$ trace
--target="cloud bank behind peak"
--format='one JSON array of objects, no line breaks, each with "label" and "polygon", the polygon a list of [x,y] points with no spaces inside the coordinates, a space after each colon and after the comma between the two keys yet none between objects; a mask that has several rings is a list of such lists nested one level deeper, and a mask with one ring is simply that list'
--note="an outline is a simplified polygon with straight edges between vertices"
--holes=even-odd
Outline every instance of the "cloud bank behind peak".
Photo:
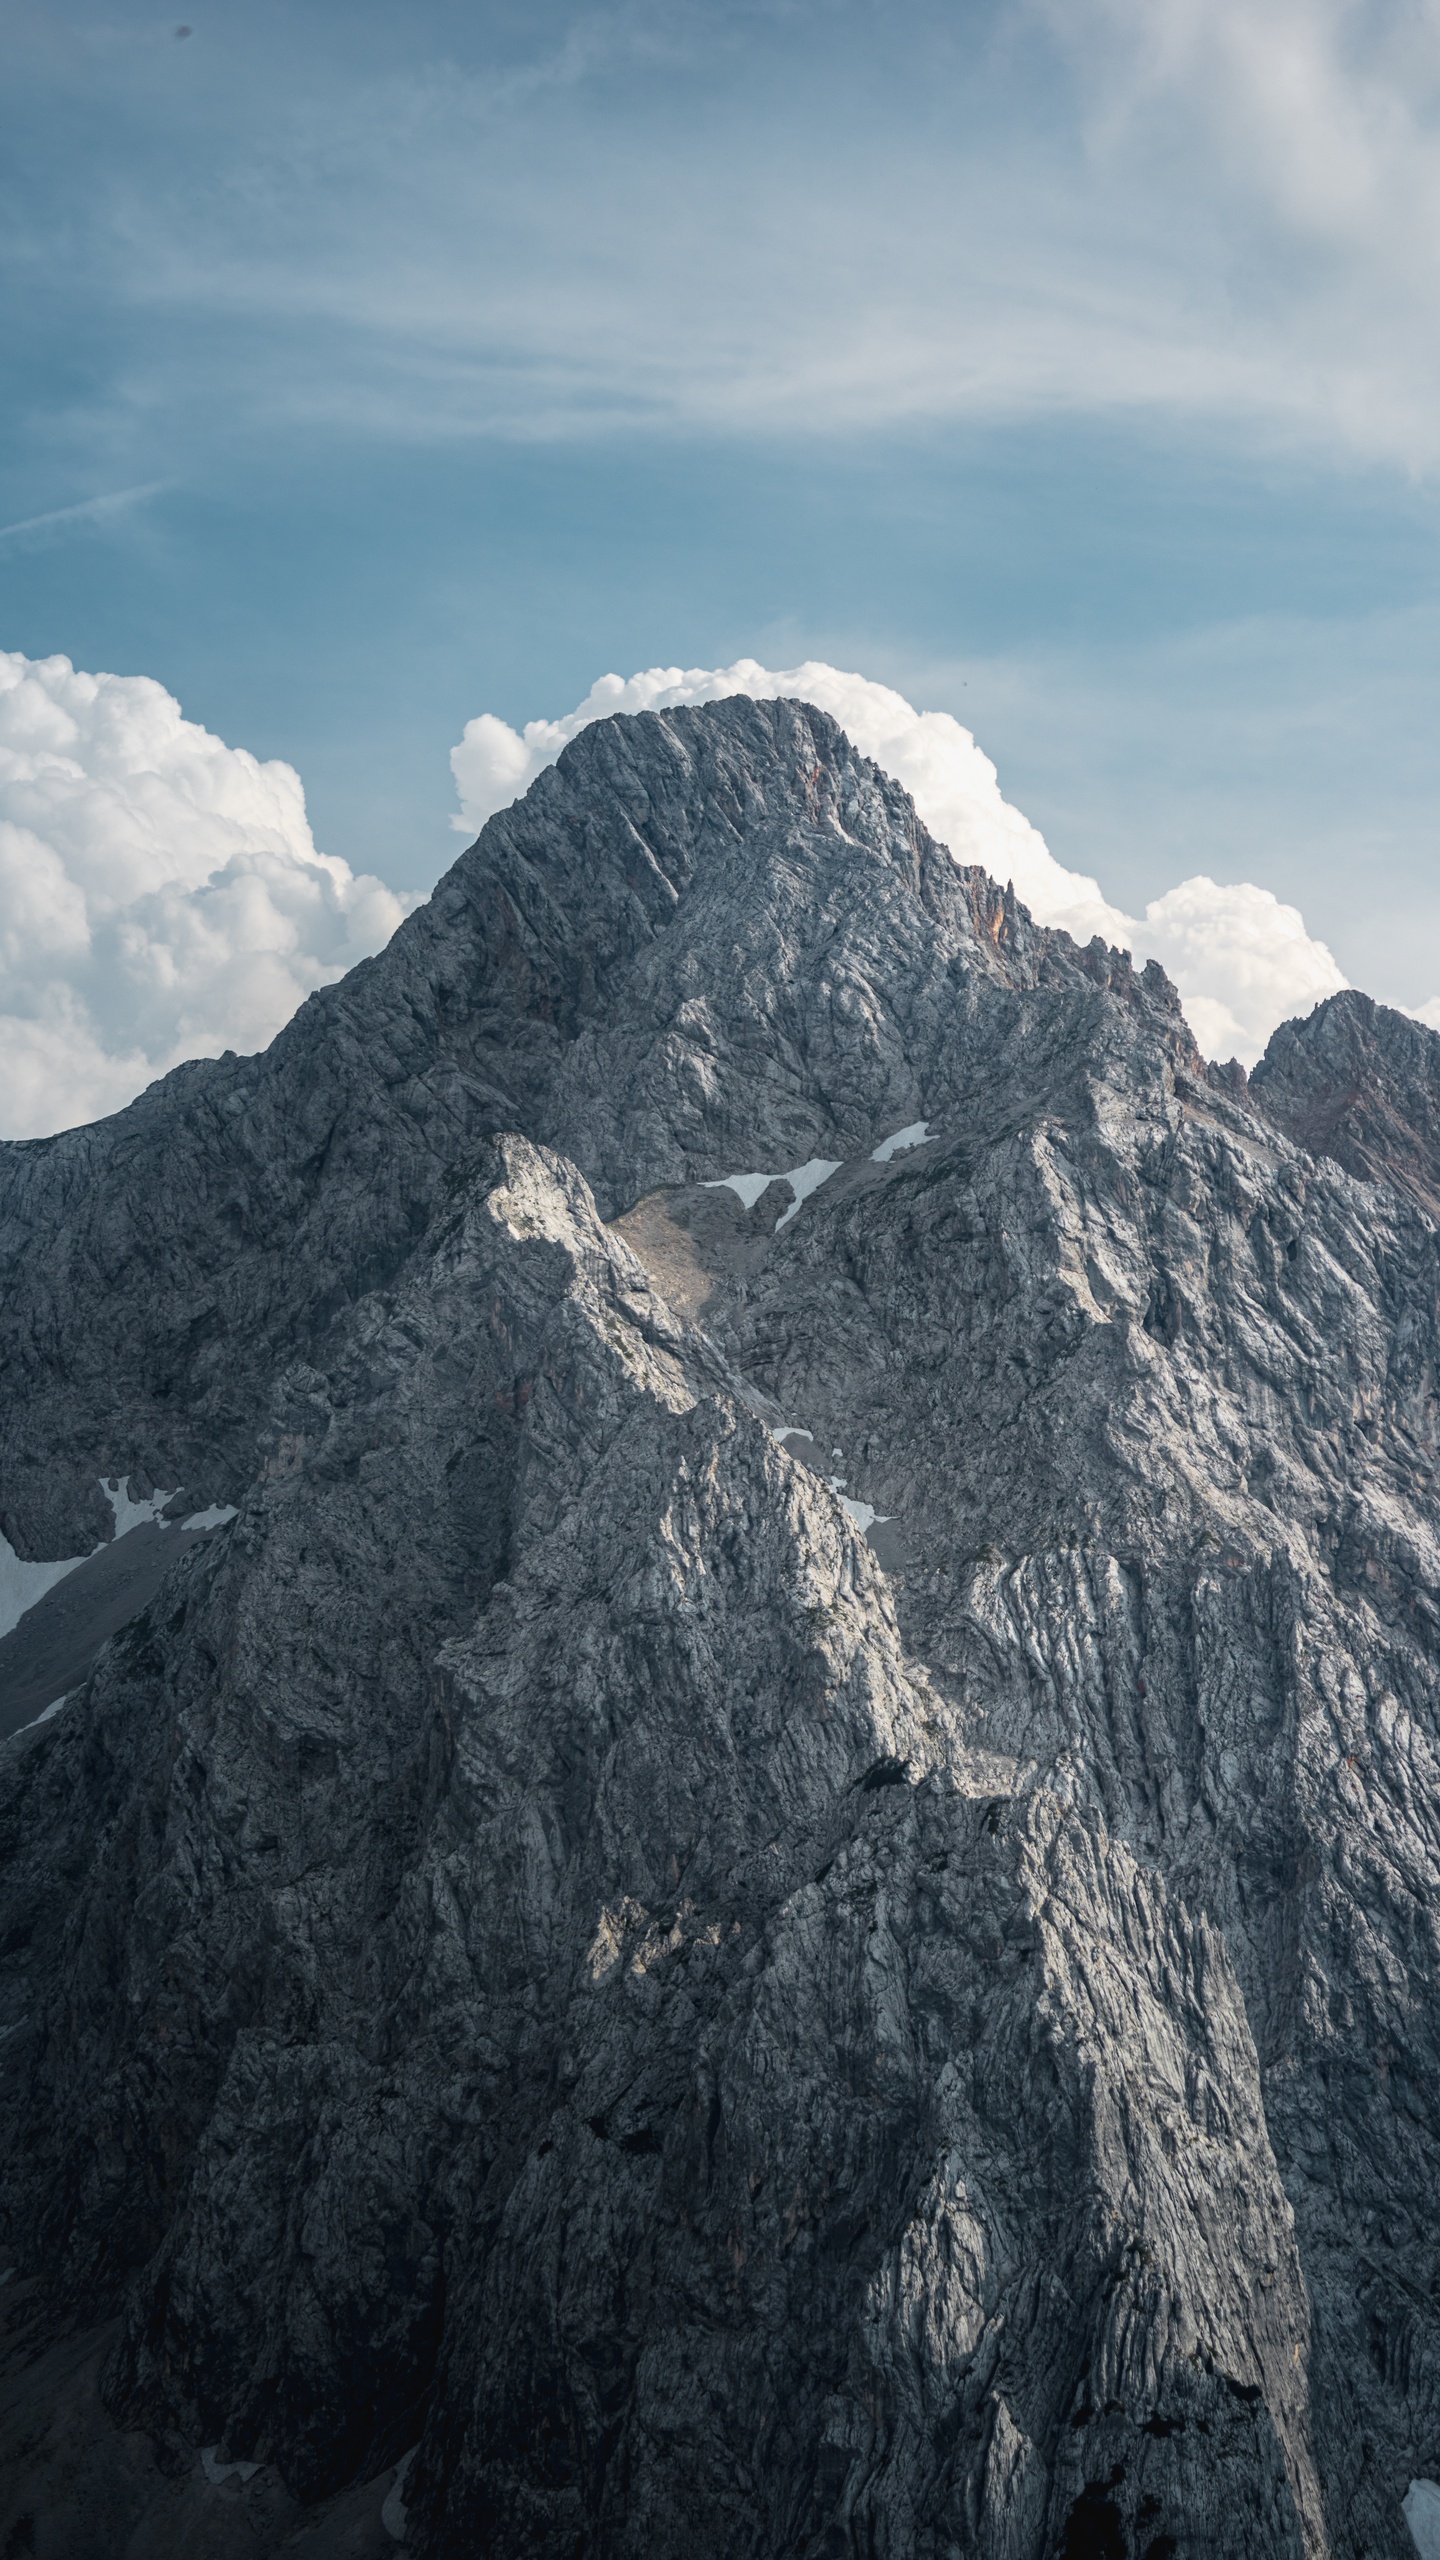
[{"label": "cloud bank behind peak", "polygon": [[[0,1137],[39,1137],[115,1110],[181,1060],[263,1047],[312,989],[331,982],[389,938],[411,900],[314,846],[300,776],[284,762],[263,762],[192,723],[153,679],[78,671],[67,658],[0,654]],[[1039,832],[1001,794],[995,767],[950,713],[918,711],[895,689],[817,660],[777,672],[747,658],[722,669],[664,667],[600,679],[573,712],[514,730],[490,713],[471,720],[451,757],[466,833],[517,797],[583,726],[608,714],[747,695],[807,698],[834,715],[860,749],[906,786],[937,839],[1014,887],[1037,918],[1087,940],[1096,933],[1168,968],[1205,1053],[1254,1061],[1274,1025],[1345,984],[1328,949],[1308,934],[1299,912],[1256,884],[1189,877],[1131,916],[1107,900],[1096,880],[1057,862]]]},{"label": "cloud bank behind peak", "polygon": [[1328,948],[1308,934],[1300,911],[1253,882],[1221,883],[1204,874],[1188,878],[1148,903],[1142,917],[1129,916],[1106,900],[1097,881],[1057,862],[1037,829],[1001,795],[996,767],[952,714],[917,710],[893,688],[817,660],[779,672],[745,658],[724,669],[649,668],[630,677],[604,675],[576,709],[558,718],[531,720],[520,732],[488,712],[470,721],[450,759],[462,808],[451,824],[470,835],[518,795],[585,725],[612,714],[711,701],[742,693],[760,699],[799,697],[833,714],[858,748],[908,789],[925,824],[960,862],[979,864],[1001,882],[1009,881],[1039,923],[1063,928],[1083,943],[1095,935],[1163,965],[1179,990],[1188,1020],[1205,1055],[1253,1064],[1279,1021],[1303,1013],[1347,983]]},{"label": "cloud bank behind peak", "polygon": [[380,882],[315,849],[299,776],[284,762],[262,762],[184,719],[177,701],[154,679],[82,672],[63,658],[0,654],[0,1136],[37,1137],[112,1112],[181,1059],[263,1047],[313,988],[331,981],[389,937],[408,903]]}]

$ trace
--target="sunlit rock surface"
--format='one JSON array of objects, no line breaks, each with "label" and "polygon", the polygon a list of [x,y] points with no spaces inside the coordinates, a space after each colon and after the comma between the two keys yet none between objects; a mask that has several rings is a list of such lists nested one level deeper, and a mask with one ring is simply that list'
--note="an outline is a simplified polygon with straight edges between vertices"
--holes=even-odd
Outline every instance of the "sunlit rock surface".
[{"label": "sunlit rock surface", "polygon": [[[96,1128],[0,1151],[0,1525],[20,1567],[64,1558],[115,1591],[103,1474],[136,1510],[178,1484],[136,1612],[98,1632],[64,1704],[2,1745],[6,2386],[0,2549],[62,2555],[416,2552],[513,2560],[1195,2560],[1219,2553],[1411,2560],[1440,2468],[1440,1767],[1435,1036],[1348,994],[1280,1033],[1251,1085],[1202,1065],[1163,975],[1036,928],[1002,887],[959,867],[821,713],[740,701],[597,724],[486,833],[384,953],[311,1001],[264,1057],[190,1066]],[[53,1636],[19,1618],[32,1687]]]}]

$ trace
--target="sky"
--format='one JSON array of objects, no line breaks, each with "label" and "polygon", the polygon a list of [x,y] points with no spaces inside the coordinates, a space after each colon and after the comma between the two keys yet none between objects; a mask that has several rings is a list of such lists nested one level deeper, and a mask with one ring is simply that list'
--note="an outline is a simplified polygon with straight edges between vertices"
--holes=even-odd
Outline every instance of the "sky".
[{"label": "sky", "polygon": [[[311,985],[374,944],[455,855],[453,755],[471,723],[562,722],[611,673],[813,664],[950,717],[998,772],[997,788],[949,733],[937,807],[1022,811],[1065,873],[1252,1053],[1272,1012],[1346,980],[1440,1020],[1440,7],[1436,0],[650,0],[612,6],[204,4],[164,18],[128,0],[10,0],[0,81],[0,1129],[33,1135],[115,1105],[178,1054],[255,1043]],[[1174,904],[1182,883],[1270,898]],[[1207,931],[1211,990],[1183,985]]]}]

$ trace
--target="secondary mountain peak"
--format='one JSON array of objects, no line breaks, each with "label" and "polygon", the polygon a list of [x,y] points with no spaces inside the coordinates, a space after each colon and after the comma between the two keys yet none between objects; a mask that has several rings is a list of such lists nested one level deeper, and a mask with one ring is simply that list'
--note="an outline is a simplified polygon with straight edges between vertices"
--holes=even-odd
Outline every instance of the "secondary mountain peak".
[{"label": "secondary mountain peak", "polygon": [[1409,1193],[1433,1215],[1440,1215],[1440,1036],[1409,1016],[1379,1004],[1357,990],[1347,990],[1321,1004],[1306,1020],[1280,1025],[1250,1083],[1265,1113],[1311,1152],[1329,1156],[1361,1179],[1391,1182]]}]

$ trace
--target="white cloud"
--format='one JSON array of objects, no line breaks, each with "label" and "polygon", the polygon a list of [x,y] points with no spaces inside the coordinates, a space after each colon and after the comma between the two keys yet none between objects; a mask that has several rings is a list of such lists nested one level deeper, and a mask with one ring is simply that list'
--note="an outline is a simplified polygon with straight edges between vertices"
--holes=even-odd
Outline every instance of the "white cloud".
[{"label": "white cloud", "polygon": [[[1437,456],[1440,21],[1433,6],[1379,0],[1002,0],[959,34],[953,12],[919,12],[898,44],[886,12],[836,8],[818,46],[806,10],[607,9],[558,38],[543,9],[501,63],[478,30],[467,62],[410,39],[403,61],[325,62],[323,81],[271,83],[262,110],[228,83],[157,142],[116,157],[80,209],[62,157],[62,203],[17,201],[11,256],[131,314],[123,398],[189,426],[198,451],[237,418],[409,438],[660,430],[820,434],[922,419],[1135,415],[1238,424],[1251,436],[1429,467]],[[156,111],[153,83],[126,93],[107,54],[103,95],[127,133]],[[210,321],[206,364],[195,366],[196,314]]]},{"label": "white cloud", "polygon": [[1034,827],[1001,796],[995,767],[952,714],[917,711],[901,694],[873,680],[815,661],[778,673],[745,658],[722,670],[652,668],[626,679],[605,675],[575,710],[559,719],[531,721],[520,733],[489,713],[471,721],[450,757],[462,808],[452,825],[471,834],[496,810],[509,804],[585,725],[610,714],[716,700],[740,693],[761,699],[788,696],[809,700],[833,714],[859,748],[907,787],[931,832],[961,861],[980,864],[1002,882],[1009,880],[1040,923],[1061,926],[1083,942],[1096,934],[1166,966],[1180,993],[1187,1017],[1205,1054],[1254,1062],[1277,1022],[1311,1007],[1346,983],[1328,948],[1308,935],[1300,912],[1253,883],[1220,884],[1201,874],[1149,902],[1141,919],[1110,905],[1094,879],[1061,866]]},{"label": "white cloud", "polygon": [[1279,1020],[1309,1013],[1314,1005],[1346,983],[1326,945],[1308,935],[1301,912],[1254,883],[1221,884],[1198,874],[1148,904],[1143,919],[1129,929],[1139,956],[1158,958],[1178,988],[1187,1018],[1204,1053],[1213,1058],[1239,1057],[1248,1065],[1254,1062]]},{"label": "white cloud", "polygon": [[1440,14],[1430,0],[1415,8],[1400,0],[1063,0],[1029,0],[1068,52],[1089,107],[1089,141],[1097,185],[1135,187],[1159,220],[1167,203],[1187,205],[1197,231],[1208,218],[1228,240],[1228,329],[1217,302],[1200,326],[1258,359],[1255,387],[1266,379],[1263,338],[1269,314],[1272,366],[1263,396],[1278,423],[1288,405],[1339,444],[1425,468],[1435,457],[1435,325],[1440,289]]},{"label": "white cloud", "polygon": [[374,878],[354,876],[344,862],[315,850],[298,775],[283,762],[262,763],[183,718],[178,703],[153,679],[78,672],[63,656],[40,661],[0,652],[0,1135],[40,1136],[114,1110],[180,1059],[262,1047],[312,988],[331,981],[390,937],[406,903]]},{"label": "white cloud", "polygon": [[125,515],[144,500],[161,493],[168,484],[153,482],[99,496],[0,526],[0,551],[40,547],[49,541],[85,527],[99,528]]},{"label": "white cloud", "polygon": [[1113,144],[1150,125],[1168,101],[1207,143],[1213,172],[1293,233],[1353,256],[1378,257],[1391,276],[1432,291],[1440,275],[1434,224],[1440,208],[1440,23],[1433,8],[1399,8],[1380,0],[1167,0],[1072,0],[1053,14],[1056,30],[1086,64],[1102,127]]}]

